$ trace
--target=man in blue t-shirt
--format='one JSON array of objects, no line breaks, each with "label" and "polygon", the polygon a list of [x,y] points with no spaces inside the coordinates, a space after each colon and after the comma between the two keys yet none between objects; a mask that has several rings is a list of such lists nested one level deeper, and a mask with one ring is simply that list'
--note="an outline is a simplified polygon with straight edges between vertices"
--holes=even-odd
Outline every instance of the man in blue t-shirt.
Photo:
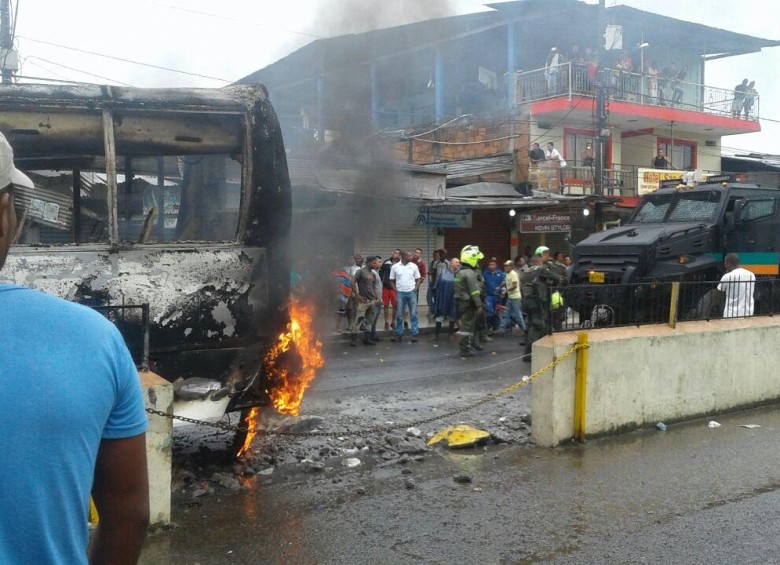
[{"label": "man in blue t-shirt", "polygon": [[[149,512],[145,441],[147,423],[137,370],[117,329],[96,311],[33,290],[0,283],[0,485],[0,564],[87,564],[89,498],[92,493],[100,518],[89,552],[90,563],[137,564],[148,521]],[[14,187],[33,183],[13,166],[13,153],[4,136],[0,133],[0,270],[5,262],[16,231]]]},{"label": "man in blue t-shirt", "polygon": [[505,278],[505,273],[497,269],[497,260],[491,256],[487,268],[483,271],[484,287],[486,298],[486,306],[485,310],[487,318],[487,324],[489,329],[494,331],[498,328],[499,320],[497,307],[500,302],[500,287],[504,284]]}]

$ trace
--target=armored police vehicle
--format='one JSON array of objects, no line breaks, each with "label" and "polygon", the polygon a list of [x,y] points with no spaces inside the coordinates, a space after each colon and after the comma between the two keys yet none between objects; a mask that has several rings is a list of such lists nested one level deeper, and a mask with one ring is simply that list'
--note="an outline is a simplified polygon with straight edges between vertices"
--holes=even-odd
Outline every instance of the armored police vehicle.
[{"label": "armored police vehicle", "polygon": [[[600,317],[605,321],[612,317],[626,321],[643,321],[651,304],[664,304],[671,285],[658,283],[718,281],[723,272],[723,257],[731,251],[739,255],[743,267],[759,275],[777,275],[780,244],[780,189],[739,182],[725,174],[694,185],[663,182],[658,190],[643,197],[627,224],[591,235],[575,246],[572,284],[584,286],[571,293],[570,302],[580,313],[580,320],[597,322]],[[693,318],[704,294],[715,285],[689,285],[700,290],[687,293],[679,309],[681,318]]]}]

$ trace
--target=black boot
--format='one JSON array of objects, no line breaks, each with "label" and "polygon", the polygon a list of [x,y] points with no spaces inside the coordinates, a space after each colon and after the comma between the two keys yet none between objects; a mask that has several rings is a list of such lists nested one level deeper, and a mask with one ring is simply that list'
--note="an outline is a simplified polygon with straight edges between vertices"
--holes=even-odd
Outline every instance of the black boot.
[{"label": "black boot", "polygon": [[442,323],[437,321],[435,324],[434,335],[434,341],[438,341],[442,325]]},{"label": "black boot", "polygon": [[371,345],[371,346],[375,345],[375,342],[371,339],[370,332],[364,332],[363,344],[366,345]]},{"label": "black boot", "polygon": [[354,333],[351,334],[350,346],[352,347],[356,347],[357,343],[357,335]]}]

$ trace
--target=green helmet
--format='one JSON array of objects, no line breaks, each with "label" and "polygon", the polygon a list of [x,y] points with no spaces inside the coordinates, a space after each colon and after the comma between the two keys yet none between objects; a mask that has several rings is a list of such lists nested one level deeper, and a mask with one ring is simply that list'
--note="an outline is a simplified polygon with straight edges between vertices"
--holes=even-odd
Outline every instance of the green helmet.
[{"label": "green helmet", "polygon": [[472,245],[467,245],[461,250],[460,259],[461,263],[463,263],[472,267],[476,267],[479,260],[485,257],[481,251],[480,251],[478,246]]}]

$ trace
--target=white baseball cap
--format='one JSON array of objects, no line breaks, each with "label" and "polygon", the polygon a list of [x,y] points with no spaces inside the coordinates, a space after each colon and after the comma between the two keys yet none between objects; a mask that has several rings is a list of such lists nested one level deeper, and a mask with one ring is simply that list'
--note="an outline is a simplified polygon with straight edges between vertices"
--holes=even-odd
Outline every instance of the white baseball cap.
[{"label": "white baseball cap", "polygon": [[34,185],[30,178],[15,167],[14,163],[13,150],[5,137],[0,131],[0,191],[12,184],[32,188]]}]

